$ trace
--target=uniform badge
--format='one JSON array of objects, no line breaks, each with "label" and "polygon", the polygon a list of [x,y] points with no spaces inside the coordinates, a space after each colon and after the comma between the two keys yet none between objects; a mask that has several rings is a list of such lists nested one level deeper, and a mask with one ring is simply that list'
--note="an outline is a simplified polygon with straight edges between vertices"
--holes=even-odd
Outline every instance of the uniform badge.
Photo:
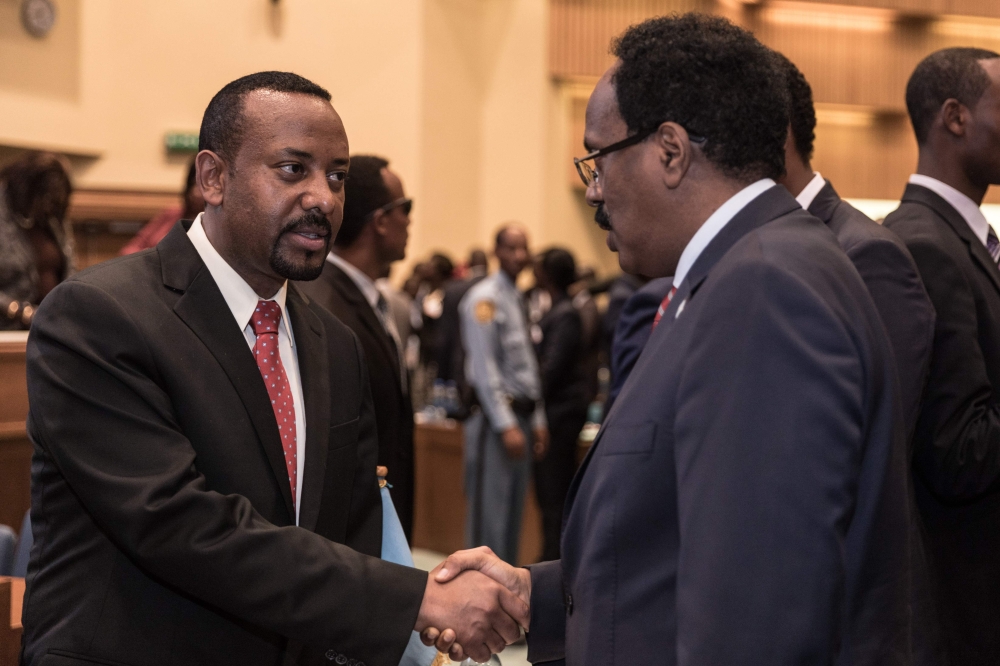
[{"label": "uniform badge", "polygon": [[492,322],[495,317],[496,311],[496,307],[494,302],[490,300],[484,300],[477,303],[476,304],[474,312],[476,320],[481,324],[487,324]]}]

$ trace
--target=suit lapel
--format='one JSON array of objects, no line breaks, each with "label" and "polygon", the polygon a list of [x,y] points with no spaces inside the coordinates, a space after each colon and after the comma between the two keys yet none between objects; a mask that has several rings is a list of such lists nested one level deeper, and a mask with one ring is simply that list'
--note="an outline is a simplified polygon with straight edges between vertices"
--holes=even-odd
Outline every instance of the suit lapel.
[{"label": "suit lapel", "polygon": [[758,196],[737,213],[704,249],[681,284],[659,324],[651,336],[623,388],[572,481],[567,496],[564,514],[564,524],[579,488],[581,482],[606,430],[614,425],[616,415],[634,379],[652,359],[644,350],[652,347],[654,335],[658,340],[668,335],[675,322],[679,309],[695,296],[697,290],[715,264],[744,236],[767,223],[800,208],[798,202],[782,187],[772,187]]},{"label": "suit lapel", "polygon": [[371,306],[353,280],[337,266],[330,264],[334,288],[338,290],[346,301],[352,305],[359,318],[378,342],[383,353],[389,361],[397,377],[400,375],[398,354],[394,342],[385,330]]},{"label": "suit lapel", "polygon": [[306,422],[306,439],[305,460],[299,517],[299,526],[314,531],[320,509],[327,462],[327,454],[329,443],[328,432],[330,417],[330,374],[326,340],[323,326],[315,314],[308,309],[306,299],[294,286],[290,286],[288,292],[288,311],[294,335],[304,402],[303,409]]},{"label": "suit lapel", "polygon": [[975,235],[965,220],[957,210],[941,197],[931,190],[918,185],[908,184],[903,196],[903,202],[919,203],[930,208],[947,222],[954,231],[966,244],[973,260],[988,277],[996,290],[1000,293],[1000,269],[989,254],[982,242]]},{"label": "suit lapel", "polygon": [[177,224],[157,248],[160,255],[164,285],[182,293],[174,308],[175,312],[209,349],[231,381],[245,407],[270,464],[287,509],[289,518],[293,523],[295,515],[280,436],[267,392],[256,363],[244,337],[217,285],[185,233],[191,222]]}]

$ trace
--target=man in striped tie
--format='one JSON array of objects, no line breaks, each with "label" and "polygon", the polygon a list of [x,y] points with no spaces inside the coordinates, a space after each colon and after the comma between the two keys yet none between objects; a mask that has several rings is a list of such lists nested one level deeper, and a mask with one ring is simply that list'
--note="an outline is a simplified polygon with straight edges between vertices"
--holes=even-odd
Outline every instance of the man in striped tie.
[{"label": "man in striped tie", "polygon": [[991,185],[1000,183],[1000,53],[972,48],[949,48],[931,54],[917,66],[907,85],[906,102],[919,148],[917,172],[910,177],[899,208],[886,218],[885,225],[902,239],[913,256],[937,315],[929,376],[914,436],[915,489],[932,556],[940,616],[950,663],[974,666],[996,663],[1000,648],[1000,495],[1000,331],[1000,240],[979,207]]},{"label": "man in striped tie", "polygon": [[467,567],[485,571],[530,602],[529,661],[564,661],[568,666],[613,663],[747,666],[765,664],[910,665],[910,568],[906,451],[890,345],[867,288],[832,234],[772,180],[782,174],[788,115],[785,89],[770,52],[750,34],[721,18],[691,14],[658,18],[630,28],[611,48],[618,60],[599,82],[588,104],[584,138],[589,154],[577,160],[590,202],[626,272],[672,277],[675,290],[571,487],[566,506],[561,559],[515,570],[483,550],[455,553],[435,576],[440,581]]}]

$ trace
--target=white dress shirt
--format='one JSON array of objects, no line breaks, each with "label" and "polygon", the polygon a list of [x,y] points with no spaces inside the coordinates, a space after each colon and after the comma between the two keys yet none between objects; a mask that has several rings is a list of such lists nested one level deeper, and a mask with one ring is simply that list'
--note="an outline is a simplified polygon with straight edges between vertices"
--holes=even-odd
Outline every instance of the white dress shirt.
[{"label": "white dress shirt", "polygon": [[767,190],[776,185],[775,181],[769,178],[765,178],[755,182],[734,195],[715,211],[702,225],[687,244],[678,262],[674,278],[673,285],[679,288],[690,269],[707,246],[728,223],[749,203]]},{"label": "white dress shirt", "polygon": [[[258,300],[262,300],[249,284],[230,266],[214,247],[205,232],[202,222],[202,214],[198,214],[188,232],[188,236],[220,290],[251,350],[255,346],[256,338],[251,322]],[[287,281],[272,298],[280,307],[282,325],[278,331],[279,353],[292,393],[296,424],[296,477],[295,518],[298,525],[302,489],[306,439],[306,425],[304,411],[304,401],[292,327],[286,307]]]},{"label": "white dress shirt", "polygon": [[928,176],[919,174],[914,174],[909,177],[909,183],[927,188],[940,196],[953,207],[966,222],[978,239],[986,246],[986,243],[990,225],[980,208],[971,198],[944,182]]},{"label": "white dress shirt", "polygon": [[796,200],[804,210],[808,210],[815,198],[825,185],[825,180],[819,172],[815,172],[812,179],[800,193],[796,196]]}]

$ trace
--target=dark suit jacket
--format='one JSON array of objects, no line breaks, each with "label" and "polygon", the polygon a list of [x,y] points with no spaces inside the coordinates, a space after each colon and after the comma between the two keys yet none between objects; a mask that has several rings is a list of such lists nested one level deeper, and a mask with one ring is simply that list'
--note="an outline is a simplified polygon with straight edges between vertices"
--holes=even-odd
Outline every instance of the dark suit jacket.
[{"label": "dark suit jacket", "polygon": [[672,287],[673,277],[664,277],[651,280],[634,293],[623,305],[615,327],[611,348],[611,380],[606,411],[610,410],[644,348],[652,331],[652,325],[658,308]]},{"label": "dark suit jacket", "polygon": [[756,198],[727,224],[696,261],[650,340],[574,481],[568,499],[561,560],[533,566],[529,658],[532,662],[564,658],[568,664],[839,664],[866,665],[909,664],[909,572],[906,455],[889,347],[875,307],[858,275],[828,229],[801,208],[784,188],[774,187]]},{"label": "dark suit jacket", "polygon": [[983,245],[956,210],[934,192],[919,186],[907,185],[900,207],[886,218],[885,224],[905,242],[919,269],[937,314],[930,373],[914,435],[917,497],[933,551],[941,615],[953,665],[995,664],[1000,654],[1000,428],[1000,286],[1000,273]]},{"label": "dark suit jacket", "polygon": [[360,346],[350,330],[290,285],[287,308],[294,332],[305,403],[306,444],[300,524],[297,528],[279,435],[266,389],[250,350],[214,280],[185,233],[190,222],[180,222],[156,248],[94,266],[55,288],[37,313],[28,344],[29,435],[35,445],[32,466],[32,519],[34,538],[24,600],[24,664],[50,666],[219,664],[279,664],[306,643],[305,655],[344,655],[370,665],[396,666],[411,634],[426,582],[425,574],[376,559],[381,549],[381,506],[376,477],[375,416]]},{"label": "dark suit jacket", "polygon": [[378,464],[388,467],[391,496],[408,540],[412,537],[414,477],[413,411],[409,396],[400,383],[400,362],[394,341],[387,333],[365,297],[350,277],[338,267],[327,262],[320,277],[316,281],[296,283],[300,290],[329,311],[354,332],[360,341],[367,367],[375,409],[378,437]]},{"label": "dark suit jacket", "polygon": [[909,434],[913,430],[928,372],[934,331],[935,312],[910,252],[896,234],[873,221],[841,198],[828,181],[809,207],[809,212],[827,224],[861,276],[876,306],[889,338],[897,363],[905,421]]}]

